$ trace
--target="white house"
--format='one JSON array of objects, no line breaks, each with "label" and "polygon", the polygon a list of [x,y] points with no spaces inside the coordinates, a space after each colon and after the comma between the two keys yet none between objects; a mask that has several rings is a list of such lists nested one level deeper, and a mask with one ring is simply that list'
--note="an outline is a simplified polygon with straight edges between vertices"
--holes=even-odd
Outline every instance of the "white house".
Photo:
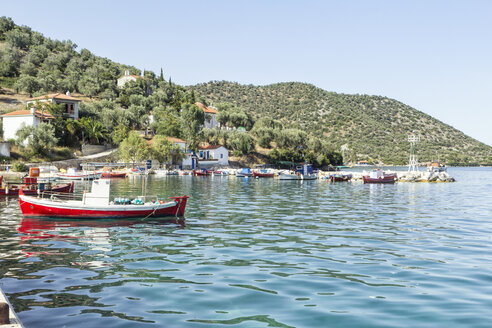
[{"label": "white house", "polygon": [[31,99],[26,102],[28,108],[34,108],[37,110],[43,110],[43,103],[49,102],[54,104],[63,105],[64,109],[64,116],[68,118],[79,119],[79,103],[81,100],[70,95],[70,91],[65,94],[61,93],[51,94],[46,95],[37,97]]},{"label": "white house", "polygon": [[219,127],[219,123],[216,119],[217,112],[218,113],[216,109],[212,107],[208,107],[201,103],[197,102],[194,104],[196,105],[204,111],[205,116],[204,127],[207,128],[212,128]]},{"label": "white house", "polygon": [[126,70],[124,75],[118,78],[117,81],[117,86],[118,88],[122,88],[125,84],[131,81],[136,81],[143,78],[142,76],[130,74],[131,73],[127,70]]},{"label": "white house", "polygon": [[26,126],[32,126],[36,127],[42,122],[48,122],[55,117],[47,113],[32,108],[29,110],[20,110],[1,115],[3,122],[3,140],[16,139],[16,133],[21,127]]},{"label": "white house", "polygon": [[225,166],[229,165],[228,158],[228,150],[224,146],[218,145],[210,145],[208,146],[199,146],[199,152],[198,157],[200,166]]}]

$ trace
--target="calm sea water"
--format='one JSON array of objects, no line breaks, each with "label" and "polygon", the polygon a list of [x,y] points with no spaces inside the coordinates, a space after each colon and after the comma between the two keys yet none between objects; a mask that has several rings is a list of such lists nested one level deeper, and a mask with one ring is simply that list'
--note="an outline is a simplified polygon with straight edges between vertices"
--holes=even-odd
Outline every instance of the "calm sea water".
[{"label": "calm sea water", "polygon": [[[492,170],[488,168],[450,168],[450,172],[459,182],[446,184],[400,183],[393,185],[364,185],[360,183],[329,184],[323,181],[294,182],[265,179],[186,177],[148,178],[144,187],[147,193],[169,196],[187,194],[190,198],[185,220],[82,221],[22,219],[17,199],[0,199],[0,284],[26,327],[413,327],[490,327],[492,321]],[[132,195],[141,193],[143,178],[129,178],[113,183],[113,194]]]}]

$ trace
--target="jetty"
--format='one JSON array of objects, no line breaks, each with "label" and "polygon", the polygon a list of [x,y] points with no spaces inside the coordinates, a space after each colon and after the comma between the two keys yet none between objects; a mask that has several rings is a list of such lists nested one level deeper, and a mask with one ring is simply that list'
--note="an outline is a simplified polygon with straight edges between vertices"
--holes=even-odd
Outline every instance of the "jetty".
[{"label": "jetty", "polygon": [[11,305],[2,290],[0,288],[0,328],[24,328],[21,322],[18,318]]}]

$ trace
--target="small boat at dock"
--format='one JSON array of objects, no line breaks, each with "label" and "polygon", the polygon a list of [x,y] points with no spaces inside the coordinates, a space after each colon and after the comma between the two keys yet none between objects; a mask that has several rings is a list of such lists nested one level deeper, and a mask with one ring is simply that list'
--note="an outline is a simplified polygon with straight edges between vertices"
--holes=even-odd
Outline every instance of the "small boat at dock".
[{"label": "small boat at dock", "polygon": [[19,192],[19,202],[23,216],[30,217],[52,217],[92,219],[99,218],[123,218],[142,217],[183,216],[184,214],[188,196],[170,197],[169,200],[162,200],[152,195],[151,201],[146,201],[146,196],[140,196],[131,201],[126,199],[116,198],[110,202],[110,186],[111,180],[94,180],[92,183],[92,188],[91,192],[83,192],[81,199],[76,200],[71,197],[65,197],[61,194],[53,194],[48,198],[36,197],[25,195],[21,189]]},{"label": "small boat at dock", "polygon": [[328,182],[346,182],[351,180],[352,178],[352,174],[343,174],[339,173],[337,174],[331,174],[327,179]]},{"label": "small boat at dock", "polygon": [[68,193],[72,193],[74,189],[74,183],[69,183],[53,185],[50,183],[38,182],[37,178],[27,177],[24,178],[24,183],[12,183],[8,182],[3,184],[2,186],[3,176],[0,176],[0,196],[18,196],[21,189],[25,195],[36,195],[41,192],[48,191],[53,192]]},{"label": "small boat at dock", "polygon": [[274,176],[274,172],[271,171],[266,169],[261,169],[259,170],[253,171],[253,176],[259,178],[273,178]]},{"label": "small boat at dock", "polygon": [[70,180],[91,180],[98,179],[100,178],[102,173],[94,172],[81,172],[74,168],[69,168],[66,173],[57,173],[56,175],[59,179]]},{"label": "small boat at dock", "polygon": [[114,172],[110,171],[112,172],[102,172],[100,178],[104,179],[119,178],[126,178],[127,174],[126,172]]},{"label": "small boat at dock", "polygon": [[241,169],[236,171],[236,177],[240,177],[244,178],[245,177],[253,177],[253,173],[250,168],[243,168]]},{"label": "small boat at dock", "polygon": [[370,175],[363,175],[362,178],[364,183],[372,183],[389,184],[393,184],[396,182],[397,178],[397,174],[395,173],[387,173],[379,169],[375,169],[368,174]]},{"label": "small boat at dock", "polygon": [[213,171],[210,171],[206,169],[202,169],[198,170],[193,170],[193,176],[210,176],[212,172]]}]

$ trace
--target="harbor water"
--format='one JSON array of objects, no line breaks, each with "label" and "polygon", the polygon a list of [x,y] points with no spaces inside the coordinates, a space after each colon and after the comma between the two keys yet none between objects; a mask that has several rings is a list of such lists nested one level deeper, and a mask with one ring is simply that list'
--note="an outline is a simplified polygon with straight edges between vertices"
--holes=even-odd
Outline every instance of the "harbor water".
[{"label": "harbor water", "polygon": [[449,173],[458,181],[454,183],[397,183],[393,185],[365,185],[360,182],[292,181],[247,178],[174,176],[164,177],[133,177],[113,181],[112,194],[121,198],[143,194],[166,196],[190,195],[184,219],[100,220],[26,219],[22,217],[17,198],[0,198],[0,286],[7,296],[25,327],[286,327],[490,327],[492,320],[492,168],[450,168]]}]

